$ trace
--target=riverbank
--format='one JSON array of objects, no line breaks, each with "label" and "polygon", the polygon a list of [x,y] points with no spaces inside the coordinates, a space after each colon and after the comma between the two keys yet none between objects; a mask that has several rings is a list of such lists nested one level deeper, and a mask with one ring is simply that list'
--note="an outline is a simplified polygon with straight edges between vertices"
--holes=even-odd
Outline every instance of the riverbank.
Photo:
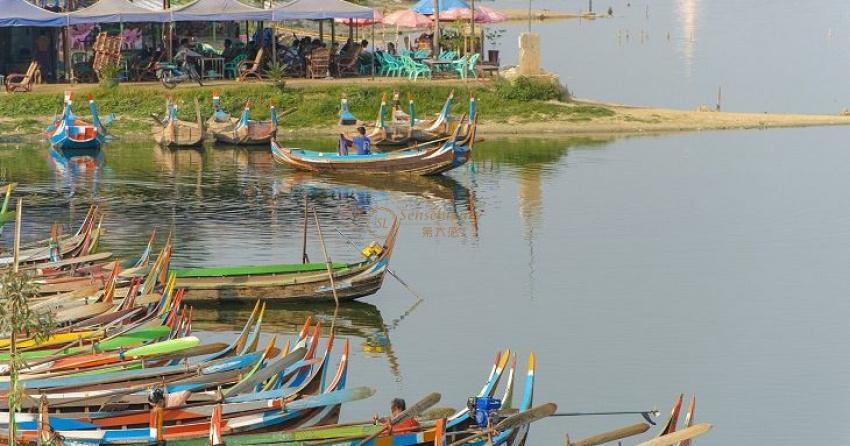
[{"label": "riverbank", "polygon": [[[284,89],[265,83],[219,82],[208,86],[184,85],[169,91],[154,83],[122,85],[114,89],[105,89],[92,85],[78,85],[73,90],[76,98],[95,97],[101,114],[114,113],[118,117],[110,132],[119,137],[147,137],[152,113],[162,114],[166,95],[173,95],[181,105],[181,118],[194,121],[194,98],[200,98],[203,116],[211,114],[211,97],[214,90],[220,92],[224,108],[237,114],[246,99],[253,98],[252,118],[263,119],[268,116],[268,99],[273,98],[279,110],[296,109],[281,120],[281,137],[336,135],[339,130],[336,124],[340,96],[347,94],[352,114],[365,122],[374,121],[382,94],[389,96],[397,88],[405,99],[409,93],[415,100],[419,117],[437,114],[449,92],[455,91],[455,114],[466,112],[468,96],[475,94],[481,116],[480,133],[486,137],[504,135],[529,136],[589,134],[632,134],[731,129],[841,125],[850,125],[850,116],[693,111],[629,106],[584,100],[563,100],[561,91],[553,85],[541,84],[523,79],[516,83],[488,80],[463,81],[443,80],[413,83],[402,79],[289,80]],[[49,118],[61,111],[63,85],[39,85],[33,93],[0,96],[0,138],[7,141],[38,139]],[[74,109],[84,119],[89,114],[83,100]]]}]

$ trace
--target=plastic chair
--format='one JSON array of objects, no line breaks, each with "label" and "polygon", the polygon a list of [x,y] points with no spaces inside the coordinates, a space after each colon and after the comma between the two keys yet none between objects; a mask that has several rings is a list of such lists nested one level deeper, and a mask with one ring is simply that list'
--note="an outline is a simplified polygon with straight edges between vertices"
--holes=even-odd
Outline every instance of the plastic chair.
[{"label": "plastic chair", "polygon": [[431,68],[427,65],[415,61],[408,56],[403,56],[402,59],[403,61],[410,80],[417,80],[420,75],[424,75],[428,77],[428,78],[432,78],[432,72]]},{"label": "plastic chair", "polygon": [[469,55],[465,55],[453,61],[451,65],[451,69],[457,73],[461,79],[465,79],[466,75],[465,74],[465,69],[467,65]]},{"label": "plastic chair", "polygon": [[238,73],[238,68],[240,64],[246,57],[245,53],[241,53],[229,62],[226,62],[223,66],[223,73],[226,78],[236,79]]},{"label": "plastic chair", "polygon": [[384,69],[383,75],[396,77],[400,77],[403,73],[404,68],[402,63],[399,59],[388,53],[383,53],[383,59],[387,66]]},{"label": "plastic chair", "polygon": [[468,59],[467,74],[471,74],[473,78],[478,78],[478,74],[476,68],[476,67],[481,55],[480,53],[475,53]]}]

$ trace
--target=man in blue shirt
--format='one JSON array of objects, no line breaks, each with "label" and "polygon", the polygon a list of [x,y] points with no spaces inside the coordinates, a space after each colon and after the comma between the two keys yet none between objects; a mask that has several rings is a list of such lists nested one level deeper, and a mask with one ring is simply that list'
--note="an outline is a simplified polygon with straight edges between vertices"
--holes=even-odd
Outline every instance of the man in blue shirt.
[{"label": "man in blue shirt", "polygon": [[361,126],[357,128],[358,135],[353,138],[353,144],[355,147],[358,155],[366,155],[370,154],[371,144],[370,138],[366,134],[366,128]]}]

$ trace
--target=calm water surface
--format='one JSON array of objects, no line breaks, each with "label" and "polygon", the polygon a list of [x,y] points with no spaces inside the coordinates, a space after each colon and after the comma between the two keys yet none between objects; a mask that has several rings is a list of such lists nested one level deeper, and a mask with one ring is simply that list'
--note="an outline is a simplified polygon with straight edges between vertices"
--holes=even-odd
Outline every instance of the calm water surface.
[{"label": "calm water surface", "polygon": [[[306,194],[319,209],[331,255],[337,260],[356,259],[358,254],[334,231],[338,229],[360,246],[375,238],[374,216],[390,210],[404,218],[392,266],[426,298],[420,304],[390,277],[379,294],[342,308],[336,323],[353,346],[351,384],[376,386],[380,393],[370,402],[345,407],[345,419],[367,419],[394,395],[412,399],[436,389],[444,394],[443,405],[459,407],[480,387],[496,350],[509,346],[520,354],[520,371],[530,350],[538,354],[537,401],[553,400],[565,411],[660,409],[666,411],[679,391],[698,395],[698,417],[717,426],[699,445],[756,444],[844,444],[850,441],[850,382],[845,340],[849,338],[850,186],[846,128],[697,133],[643,138],[493,141],[478,146],[470,165],[439,180],[331,179],[274,166],[267,151],[223,150],[168,152],[148,144],[112,143],[101,165],[67,165],[51,161],[41,145],[0,145],[0,176],[19,183],[26,200],[25,234],[43,236],[54,221],[76,225],[94,200],[107,210],[105,248],[127,256],[140,250],[153,227],[174,231],[177,249],[174,262],[183,266],[296,261],[300,258],[301,203]],[[544,66],[558,73],[577,95],[619,102],[688,108],[713,103],[716,86],[723,85],[724,109],[834,113],[848,105],[849,6],[843,2],[658,0],[596,2],[597,11],[614,7],[614,19],[533,24],[543,37]],[[530,445],[562,444],[565,431],[575,438],[639,421],[635,419],[560,419],[535,424]],[[218,306],[195,312],[205,340],[228,339],[247,316],[249,308]],[[330,322],[331,307],[275,307],[266,318],[271,333],[292,333],[308,314]],[[525,24],[509,25],[501,48],[505,62],[515,60],[514,40]],[[574,11],[587,6],[585,1],[533,0],[533,7]],[[316,234],[310,231],[310,256],[321,259]],[[500,1],[500,5],[524,7],[527,2]]]},{"label": "calm water surface", "polygon": [[[435,389],[444,393],[444,405],[459,407],[481,384],[497,349],[511,347],[523,357],[533,350],[538,356],[537,401],[555,400],[564,411],[662,408],[666,411],[679,391],[698,395],[698,417],[718,426],[700,444],[725,445],[737,443],[784,445],[842,443],[850,439],[847,423],[822,423],[824,412],[839,420],[850,412],[850,390],[845,342],[848,337],[850,238],[849,152],[843,148],[844,128],[719,132],[618,139],[491,141],[479,146],[470,165],[441,179],[383,180],[328,179],[274,166],[267,151],[224,150],[169,152],[144,144],[113,143],[107,149],[103,166],[64,166],[51,161],[41,145],[0,145],[0,174],[18,183],[25,198],[26,234],[45,234],[54,220],[69,224],[79,221],[92,200],[106,209],[106,249],[127,255],[140,250],[152,228],[175,231],[176,263],[183,266],[296,261],[300,256],[300,209],[305,193],[319,209],[333,259],[356,259],[357,253],[331,229],[338,229],[361,246],[374,238],[373,216],[383,208],[405,216],[392,266],[426,298],[419,304],[393,279],[376,295],[342,308],[336,323],[353,344],[351,384],[377,386],[380,392],[371,402],[353,404],[343,410],[345,419],[367,418],[396,394],[412,399]],[[560,419],[541,422],[533,427],[531,444],[562,444],[565,431],[578,437],[637,421],[630,419]],[[197,311],[202,338],[224,340],[247,316],[249,308],[218,306]],[[330,307],[281,307],[268,314],[269,332],[292,333],[310,314],[330,322]],[[322,256],[312,230],[310,257]]]},{"label": "calm water surface", "polygon": [[[592,21],[576,20],[533,23],[532,28],[541,35],[544,68],[557,73],[577,96],[623,103],[693,109],[702,104],[714,106],[717,86],[722,86],[722,105],[725,110],[816,113],[835,114],[850,106],[850,86],[844,74],[850,70],[850,4],[840,0],[816,0],[803,2],[786,0],[593,0],[594,10],[601,13],[613,7],[615,17]],[[492,29],[507,29],[499,48],[504,63],[516,63],[517,33],[527,30],[527,23],[492,25]],[[575,12],[587,9],[588,0],[530,0],[533,8]],[[499,0],[494,4],[528,8],[527,0]]]}]

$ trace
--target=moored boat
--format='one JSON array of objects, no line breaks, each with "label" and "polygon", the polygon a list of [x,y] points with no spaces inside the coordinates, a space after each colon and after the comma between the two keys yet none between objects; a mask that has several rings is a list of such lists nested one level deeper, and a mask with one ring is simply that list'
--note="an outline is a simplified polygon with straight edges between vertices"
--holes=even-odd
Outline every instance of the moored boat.
[{"label": "moored boat", "polygon": [[277,132],[278,126],[278,118],[276,109],[273,100],[269,103],[270,113],[270,119],[264,121],[250,120],[251,101],[247,100],[239,120],[235,122],[232,126],[225,126],[217,125],[210,129],[216,142],[237,145],[261,145],[266,144],[273,139]]},{"label": "moored boat", "polygon": [[[477,118],[472,120],[469,124],[463,125],[464,117],[449,138],[397,151],[385,153],[372,153],[364,155],[341,155],[331,152],[321,152],[303,149],[282,147],[273,139],[271,143],[271,148],[274,159],[279,163],[288,165],[300,170],[319,172],[340,173],[389,174],[398,173],[418,175],[437,175],[464,165],[470,158],[475,138]],[[465,130],[465,134],[461,135],[461,129]]]},{"label": "moored boat", "polygon": [[331,281],[327,263],[307,263],[180,269],[176,269],[176,287],[186,290],[186,302],[253,299],[260,298],[271,300],[334,300],[334,293],[341,300],[351,300],[373,294],[381,288],[393,250],[398,230],[398,221],[394,220],[390,226],[383,245],[372,243],[363,250],[364,259],[356,262],[333,262],[331,266],[333,281]]},{"label": "moored boat", "polygon": [[155,116],[152,117],[156,123],[152,130],[154,139],[159,145],[170,148],[189,147],[201,147],[205,138],[205,133],[204,124],[201,117],[200,107],[197,98],[195,99],[196,119],[196,123],[180,120],[177,115],[178,107],[171,97],[166,102],[166,116],[161,119]]},{"label": "moored boat", "polygon": [[65,93],[63,113],[54,119],[46,129],[44,133],[51,146],[61,151],[66,155],[72,155],[74,151],[83,150],[99,150],[107,137],[106,127],[111,119],[101,122],[96,105],[93,98],[89,97],[89,106],[92,117],[91,124],[76,117],[72,112],[73,97],[71,93]]}]

